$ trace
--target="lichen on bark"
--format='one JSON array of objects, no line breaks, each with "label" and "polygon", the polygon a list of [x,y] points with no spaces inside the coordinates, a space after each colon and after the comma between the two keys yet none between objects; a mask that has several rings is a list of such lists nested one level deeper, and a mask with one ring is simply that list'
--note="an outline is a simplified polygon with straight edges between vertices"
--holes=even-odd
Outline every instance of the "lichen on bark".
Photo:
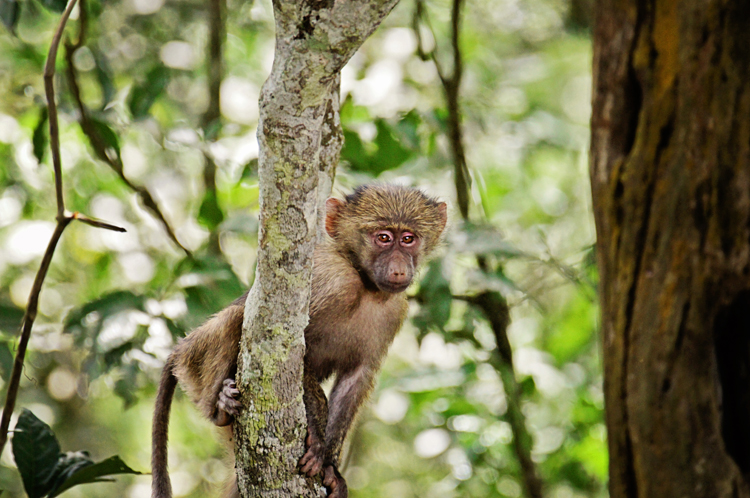
[{"label": "lichen on bark", "polygon": [[396,4],[398,0],[336,2],[332,1],[276,1],[274,5],[277,35],[274,61],[271,74],[261,90],[259,132],[260,232],[256,279],[247,300],[238,367],[237,380],[244,408],[234,427],[238,481],[242,496],[325,496],[319,479],[308,479],[299,474],[296,463],[302,454],[306,426],[302,390],[302,362],[304,355],[304,329],[307,323],[313,248],[320,232],[318,215],[330,191],[343,139],[338,115],[340,74],[341,68]]}]

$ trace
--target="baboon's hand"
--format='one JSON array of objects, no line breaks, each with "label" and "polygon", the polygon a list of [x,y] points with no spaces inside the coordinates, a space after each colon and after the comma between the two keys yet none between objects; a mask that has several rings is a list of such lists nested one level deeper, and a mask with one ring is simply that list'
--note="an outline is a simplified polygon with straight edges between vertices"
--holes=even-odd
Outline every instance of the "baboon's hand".
[{"label": "baboon's hand", "polygon": [[222,389],[219,393],[216,405],[216,414],[213,420],[214,424],[218,426],[225,426],[230,424],[234,418],[239,415],[239,410],[242,405],[237,399],[240,393],[236,387],[235,380],[231,378],[228,378],[223,381]]},{"label": "baboon's hand", "polygon": [[299,463],[301,472],[311,477],[316,475],[322,471],[325,451],[325,445],[320,439],[312,435],[312,434],[308,429],[308,434],[306,440],[306,444],[307,450],[300,460]]}]

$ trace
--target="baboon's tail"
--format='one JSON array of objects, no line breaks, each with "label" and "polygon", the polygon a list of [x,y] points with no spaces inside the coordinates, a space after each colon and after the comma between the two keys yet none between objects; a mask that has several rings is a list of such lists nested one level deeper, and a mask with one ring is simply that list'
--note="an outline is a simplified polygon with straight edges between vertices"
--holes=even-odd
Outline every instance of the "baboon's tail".
[{"label": "baboon's tail", "polygon": [[177,380],[173,373],[173,362],[170,355],[163,370],[156,399],[152,427],[152,498],[172,498],[172,490],[167,468],[168,460],[167,448],[170,411]]}]

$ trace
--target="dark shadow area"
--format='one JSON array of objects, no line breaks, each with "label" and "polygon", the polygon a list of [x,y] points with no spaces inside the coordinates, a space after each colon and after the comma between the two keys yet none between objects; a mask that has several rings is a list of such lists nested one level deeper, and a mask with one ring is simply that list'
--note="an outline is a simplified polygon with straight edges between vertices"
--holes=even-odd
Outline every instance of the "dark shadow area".
[{"label": "dark shadow area", "polygon": [[722,435],[728,452],[740,468],[747,481],[750,475],[750,291],[743,291],[737,295],[734,301],[717,314],[714,328],[717,363],[722,393]]}]

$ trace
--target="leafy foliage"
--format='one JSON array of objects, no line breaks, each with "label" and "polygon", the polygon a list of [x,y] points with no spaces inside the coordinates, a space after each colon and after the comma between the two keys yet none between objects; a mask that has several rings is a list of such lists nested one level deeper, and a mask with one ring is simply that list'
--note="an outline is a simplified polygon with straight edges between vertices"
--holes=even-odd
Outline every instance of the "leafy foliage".
[{"label": "leafy foliage", "polygon": [[396,168],[415,156],[417,151],[408,149],[398,135],[398,128],[390,126],[384,119],[375,119],[376,135],[371,142],[364,143],[356,132],[344,130],[345,141],[341,153],[342,159],[348,162],[351,170],[363,172],[376,176],[388,170]]},{"label": "leafy foliage", "polygon": [[134,119],[143,119],[148,115],[152,106],[165,89],[169,81],[170,73],[168,69],[162,65],[158,65],[149,71],[146,76],[144,82],[132,89],[128,103],[128,106]]},{"label": "leafy foliage", "polygon": [[14,30],[20,16],[20,3],[16,0],[0,0],[0,18],[5,26],[10,30]]},{"label": "leafy foliage", "polygon": [[16,426],[12,443],[13,454],[23,480],[24,487],[29,498],[55,497],[71,487],[82,484],[106,481],[106,476],[120,474],[141,474],[129,467],[116,456],[95,464],[84,451],[61,453],[57,439],[49,426],[40,420],[30,410],[23,410]]},{"label": "leafy foliage", "polygon": [[415,324],[424,333],[432,328],[443,330],[451,315],[451,307],[453,300],[453,296],[451,292],[450,283],[443,274],[442,260],[438,259],[430,263],[424,276],[420,282],[420,290],[416,297],[421,304],[419,314],[413,319]]},{"label": "leafy foliage", "polygon": [[38,162],[41,164],[43,160],[49,140],[47,124],[48,122],[48,111],[46,107],[43,107],[40,112],[39,120],[35,128],[34,128],[32,141],[33,145],[33,153]]},{"label": "leafy foliage", "polygon": [[[440,254],[426,266],[410,294],[410,322],[397,337],[363,420],[353,435],[347,475],[353,496],[522,496],[523,480],[516,456],[495,333],[475,297],[494,292],[510,304],[509,340],[534,460],[549,496],[606,497],[606,450],[597,341],[593,238],[586,175],[590,43],[582,31],[566,31],[565,2],[531,0],[498,9],[495,1],[465,3],[461,35],[464,77],[459,91],[463,137],[472,180],[470,222],[462,223],[455,207],[454,166],[447,129],[447,104],[432,60],[417,53],[411,5],[400,6],[351,61],[342,75],[341,123],[345,139],[333,195],[372,180],[414,184],[452,204],[450,225]],[[220,115],[205,124],[210,73],[205,63],[206,7],[184,2],[89,1],[85,2],[87,25],[84,45],[73,54],[81,97],[93,122],[93,136],[122,164],[124,178],[148,191],[193,257],[176,248],[142,199],[92,152],[64,77],[57,82],[66,202],[71,209],[126,226],[127,234],[104,234],[80,225],[66,232],[44,287],[26,370],[20,403],[54,419],[57,436],[98,453],[117,453],[145,468],[147,439],[157,374],[174,342],[249,288],[255,263],[258,201],[257,96],[272,61],[273,21],[267,3],[229,4]],[[0,118],[0,357],[0,375],[7,378],[26,299],[48,226],[55,215],[41,70],[62,3],[0,0],[0,17],[8,30],[0,35],[4,66]],[[170,443],[185,457],[173,463],[186,497],[211,496],[226,473],[220,462],[223,456],[197,412],[177,399],[174,409]],[[441,1],[425,3],[434,35],[420,28],[423,45],[450,71],[450,5]],[[147,479],[126,477],[113,484],[86,486],[86,498],[138,495]],[[22,482],[6,467],[0,466],[0,487],[13,497],[22,495]],[[203,185],[206,156],[216,164],[216,190]],[[70,22],[65,36],[77,41],[81,15]],[[218,253],[207,254],[208,240],[218,240]]]}]

